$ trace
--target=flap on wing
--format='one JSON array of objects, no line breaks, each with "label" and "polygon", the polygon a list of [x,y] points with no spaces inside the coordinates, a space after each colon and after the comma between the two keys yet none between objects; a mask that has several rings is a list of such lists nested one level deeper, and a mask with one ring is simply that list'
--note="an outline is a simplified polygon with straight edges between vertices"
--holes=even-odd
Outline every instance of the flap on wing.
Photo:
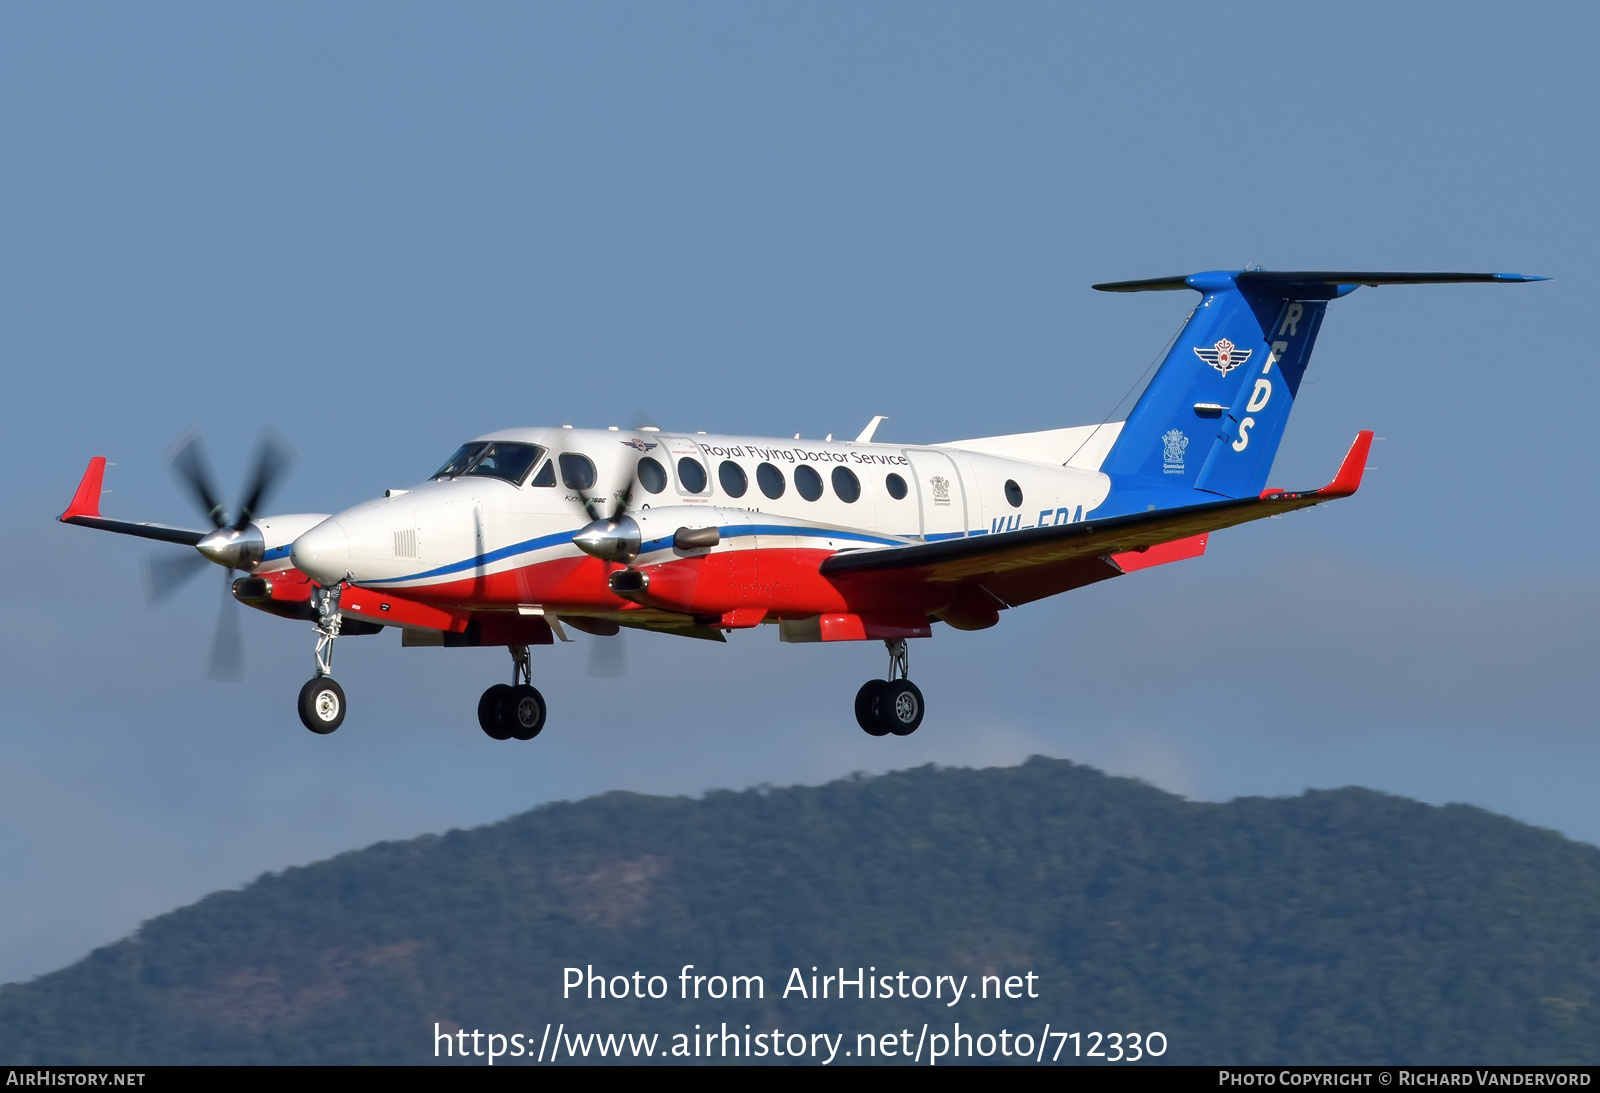
[{"label": "flap on wing", "polygon": [[1351,495],[1359,486],[1373,434],[1365,430],[1358,435],[1331,484],[1321,489],[1303,492],[1268,490],[1258,497],[1204,503],[1099,520],[907,546],[842,552],[823,561],[820,572],[830,577],[880,572],[915,572],[934,582],[959,582],[1090,558],[1137,551]]}]

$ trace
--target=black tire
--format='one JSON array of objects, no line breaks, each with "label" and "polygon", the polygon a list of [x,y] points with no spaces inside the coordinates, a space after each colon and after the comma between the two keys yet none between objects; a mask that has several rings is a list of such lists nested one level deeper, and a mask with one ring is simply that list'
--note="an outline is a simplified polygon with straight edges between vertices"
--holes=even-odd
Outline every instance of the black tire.
[{"label": "black tire", "polygon": [[855,712],[858,723],[865,732],[872,736],[880,737],[889,733],[889,726],[881,722],[878,713],[878,698],[887,683],[883,680],[874,679],[867,682],[859,690],[855,699]]},{"label": "black tire", "polygon": [[510,738],[510,732],[502,726],[501,709],[514,688],[505,684],[496,684],[487,689],[480,698],[477,711],[479,724],[486,735],[495,740],[505,740]]},{"label": "black tire", "polygon": [[329,676],[320,676],[310,680],[300,689],[297,706],[300,718],[307,729],[319,735],[331,734],[340,727],[345,717],[347,706],[345,695],[338,683]]},{"label": "black tire", "polygon": [[520,740],[531,740],[541,732],[546,720],[546,709],[542,694],[535,688],[525,684],[510,688],[510,694],[500,702],[500,720],[512,738]]},{"label": "black tire", "polygon": [[924,702],[920,689],[908,680],[886,682],[878,696],[877,711],[879,721],[886,726],[888,731],[898,736],[907,736],[915,732],[923,720]]}]

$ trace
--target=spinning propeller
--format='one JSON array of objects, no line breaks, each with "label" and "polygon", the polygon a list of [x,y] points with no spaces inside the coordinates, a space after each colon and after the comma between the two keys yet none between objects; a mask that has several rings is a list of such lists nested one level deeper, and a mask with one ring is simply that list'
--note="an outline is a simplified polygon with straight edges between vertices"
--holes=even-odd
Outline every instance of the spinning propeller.
[{"label": "spinning propeller", "polygon": [[[638,480],[640,453],[635,459],[622,461],[627,472],[621,488],[608,492],[614,503],[607,515],[599,499],[583,490],[575,490],[582,508],[591,522],[574,535],[574,544],[587,553],[605,562],[620,563],[626,570],[637,556],[641,545],[641,534],[637,522],[627,515]],[[587,673],[592,677],[615,678],[625,673],[625,654],[619,625],[608,620],[590,619],[581,623],[568,619],[575,627],[598,637],[608,638],[590,646]]]},{"label": "spinning propeller", "polygon": [[196,553],[155,555],[148,557],[145,570],[147,594],[152,602],[164,600],[192,578],[209,562],[224,567],[224,594],[210,655],[206,677],[217,681],[234,682],[242,678],[243,656],[238,603],[231,594],[232,570],[248,570],[261,560],[265,545],[263,533],[251,523],[270,492],[292,461],[292,452],[285,441],[270,429],[264,434],[236,518],[231,523],[214,487],[198,434],[191,430],[178,440],[168,461],[176,477],[197,503],[213,527],[195,546]]}]

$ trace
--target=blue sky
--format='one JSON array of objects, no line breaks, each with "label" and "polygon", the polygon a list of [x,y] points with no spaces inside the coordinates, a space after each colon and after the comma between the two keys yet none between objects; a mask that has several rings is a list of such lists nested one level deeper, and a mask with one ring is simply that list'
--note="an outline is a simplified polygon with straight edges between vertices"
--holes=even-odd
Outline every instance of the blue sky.
[{"label": "blue sky", "polygon": [[[1466,801],[1600,842],[1592,679],[1600,590],[1593,572],[1595,374],[1588,319],[1596,247],[1595,11],[1587,5],[527,5],[12,5],[0,10],[0,414],[9,473],[0,483],[0,893],[0,982],[48,971],[207,891],[373,841],[492,820],[544,801],[621,788],[680,794],[916,765],[1010,763],[1036,752],[1081,760],[1207,800],[1356,783],[1436,801]],[[276,426],[300,454],[271,508],[329,512],[424,476],[465,437],[506,425],[627,423],[641,412],[671,428],[819,437],[888,414],[880,439],[924,442],[1100,421],[1177,327],[1190,303],[1179,295],[1103,296],[1089,283],[1249,264],[1281,268],[1512,270],[1555,277],[1543,285],[1364,289],[1332,306],[1273,477],[1287,488],[1323,483],[1360,427],[1386,437],[1355,500],[1215,535],[1209,555],[1012,612],[997,629],[913,644],[912,666],[932,709],[915,738],[870,740],[852,724],[850,697],[884,658],[875,646],[781,647],[767,628],[724,646],[631,634],[625,679],[586,676],[584,642],[538,652],[552,724],[532,746],[488,742],[472,722],[476,695],[509,667],[503,651],[400,649],[392,635],[341,642],[337,673],[353,703],[345,728],[323,740],[299,727],[292,701],[312,665],[309,627],[247,617],[248,678],[229,687],[202,678],[222,581],[210,575],[155,609],[142,600],[143,543],[54,524],[90,455],[109,456],[107,515],[192,523],[163,459],[174,436],[199,426],[231,500],[261,428]]]}]

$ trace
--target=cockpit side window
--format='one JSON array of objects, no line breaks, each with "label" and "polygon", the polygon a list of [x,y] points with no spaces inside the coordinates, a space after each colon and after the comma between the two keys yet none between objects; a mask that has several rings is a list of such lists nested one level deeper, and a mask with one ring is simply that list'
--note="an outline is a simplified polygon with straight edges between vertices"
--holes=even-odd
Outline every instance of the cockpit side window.
[{"label": "cockpit side window", "polygon": [[478,476],[498,478],[519,486],[546,452],[540,445],[514,442],[496,441],[487,445],[486,450],[474,460],[467,470],[458,473],[469,476]]},{"label": "cockpit side window", "polygon": [[487,442],[470,442],[461,446],[450,458],[431,478],[436,479],[450,478],[463,474],[476,458],[490,446]]},{"label": "cockpit side window", "polygon": [[589,490],[593,488],[597,477],[594,463],[586,456],[579,453],[565,452],[558,457],[563,484],[569,489],[578,490]]},{"label": "cockpit side window", "polygon": [[555,462],[551,460],[544,463],[529,484],[535,487],[552,487],[556,486],[555,467]]}]

